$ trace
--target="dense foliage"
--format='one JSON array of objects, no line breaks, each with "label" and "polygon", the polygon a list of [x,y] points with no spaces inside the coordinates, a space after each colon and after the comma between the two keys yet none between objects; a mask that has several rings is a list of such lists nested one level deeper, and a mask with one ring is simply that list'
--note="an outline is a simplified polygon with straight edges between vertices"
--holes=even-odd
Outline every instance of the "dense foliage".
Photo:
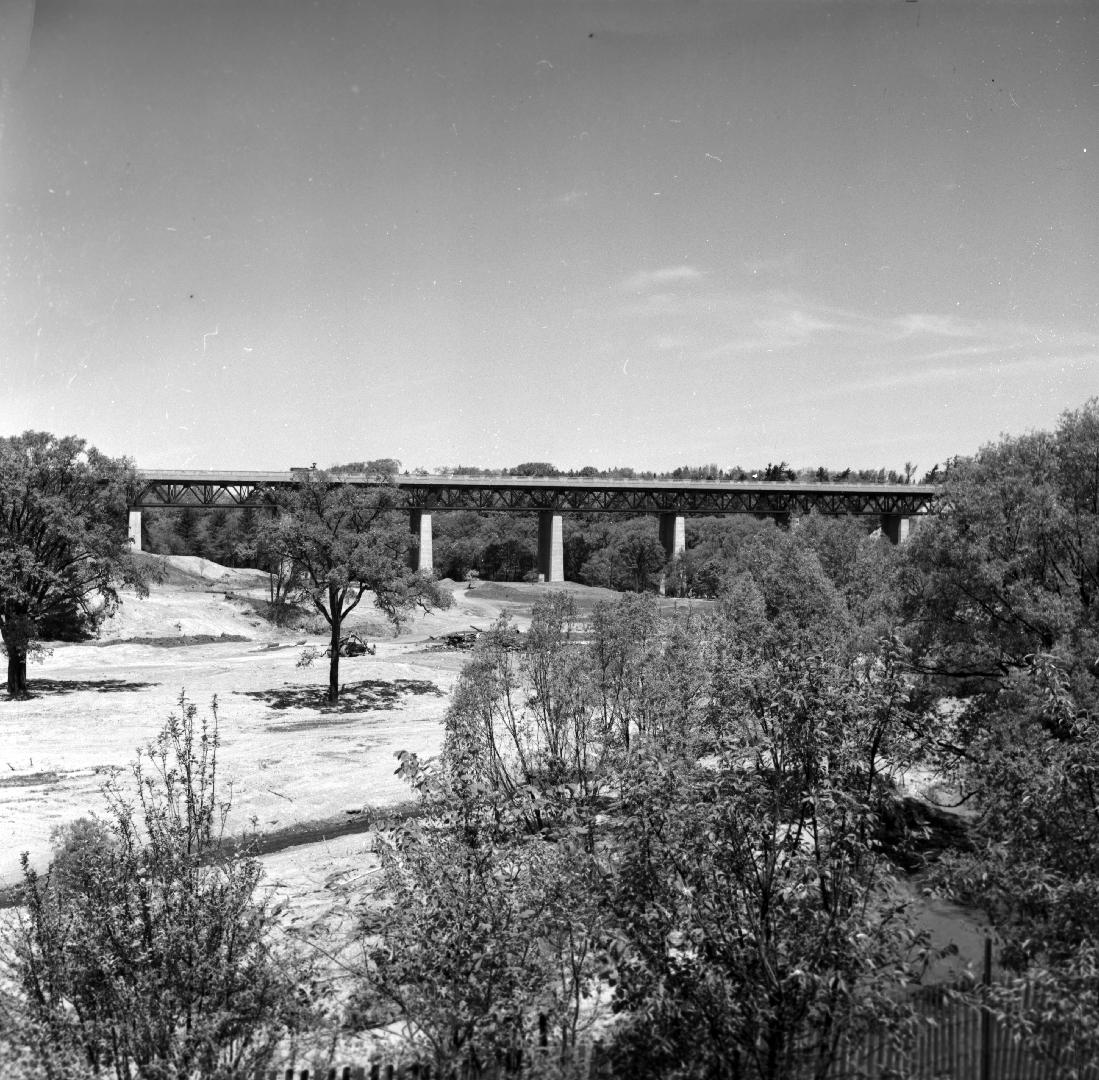
[{"label": "dense foliage", "polygon": [[709,614],[660,618],[650,600],[626,598],[581,620],[563,596],[542,603],[520,647],[506,622],[482,641],[458,683],[439,761],[403,763],[423,802],[424,815],[391,838],[360,998],[361,1020],[402,1020],[413,1040],[428,1039],[438,1064],[478,1070],[496,1061],[543,1060],[541,1015],[556,1035],[550,1065],[567,1076],[575,1033],[586,1023],[603,1032],[623,1076],[827,1077],[841,1042],[873,1027],[903,1040],[912,1022],[904,989],[918,979],[922,952],[896,885],[896,865],[911,866],[895,775],[918,765],[959,789],[961,846],[928,864],[926,881],[991,919],[1002,978],[987,998],[1021,1027],[1033,1047],[1058,1056],[1065,1076],[1099,1055],[1099,833],[1097,703],[1099,692],[1099,402],[1064,415],[1056,432],[1005,439],[947,470],[947,513],[926,522],[899,552],[851,523],[809,518],[786,533],[757,523],[702,523],[676,573],[684,591],[708,574],[721,601]]},{"label": "dense foliage", "polygon": [[255,860],[221,844],[229,802],[217,784],[218,735],[216,703],[209,719],[200,719],[193,705],[181,698],[180,707],[135,763],[130,786],[115,778],[106,786],[106,816],[63,829],[49,873],[40,877],[24,859],[25,912],[5,935],[0,999],[0,1051],[14,1048],[30,1059],[26,1074],[56,1080],[91,1074],[148,1080],[189,1077],[248,1080],[269,1064],[282,1037],[312,1020],[306,993],[309,963],[276,947],[272,937],[278,912],[255,891],[262,870]]},{"label": "dense foliage", "polygon": [[578,1031],[609,1023],[623,1075],[786,1077],[826,1075],[842,1041],[873,1025],[904,1035],[909,1015],[894,990],[914,977],[922,955],[880,844],[880,813],[893,791],[892,776],[920,751],[909,694],[894,652],[854,656],[845,607],[812,555],[793,543],[737,579],[717,613],[664,619],[649,598],[601,604],[583,624],[563,594],[541,602],[519,646],[506,618],[479,645],[455,689],[441,758],[426,765],[407,756],[402,768],[421,796],[424,813],[397,833],[386,848],[380,910],[369,922],[368,962],[359,999],[360,1018],[380,1024],[400,1017],[415,1042],[430,1046],[436,1065],[480,1071],[496,1063],[538,1058],[545,1029],[553,1031],[553,1066],[567,1076]]},{"label": "dense foliage", "polygon": [[120,589],[126,584],[143,589],[142,573],[131,557],[126,518],[127,494],[133,483],[133,469],[127,461],[105,457],[79,439],[30,431],[18,436],[0,438],[0,635],[7,658],[7,694],[19,698],[27,693],[27,660],[44,638],[87,635],[118,606]]},{"label": "dense foliage", "polygon": [[978,850],[952,858],[942,870],[943,884],[958,896],[987,910],[1002,939],[1001,962],[1019,977],[1011,993],[1027,982],[1041,986],[1044,1005],[1027,1016],[1039,1035],[1076,1044],[1085,1060],[1099,1058],[1099,816],[1099,401],[1093,399],[1080,410],[1065,413],[1056,431],[1003,439],[971,459],[953,462],[944,493],[950,511],[918,531],[907,547],[901,581],[901,613],[915,668],[931,701],[954,702],[935,733],[938,767],[961,784],[961,798],[978,811]]}]

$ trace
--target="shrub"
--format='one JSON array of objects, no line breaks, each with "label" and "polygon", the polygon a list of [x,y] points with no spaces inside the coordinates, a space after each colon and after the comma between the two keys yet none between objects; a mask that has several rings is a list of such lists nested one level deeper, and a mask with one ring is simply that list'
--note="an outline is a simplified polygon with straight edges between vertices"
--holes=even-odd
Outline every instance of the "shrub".
[{"label": "shrub", "polygon": [[76,1059],[96,1073],[146,1080],[199,1076],[225,1080],[248,1076],[268,1065],[281,1039],[307,1022],[310,1012],[290,973],[304,985],[301,960],[281,953],[270,941],[279,913],[254,893],[262,871],[256,860],[222,842],[229,803],[217,786],[218,723],[215,700],[210,719],[199,719],[195,707],[185,697],[132,767],[133,788],[126,790],[116,775],[105,787],[106,813],[102,821],[85,819],[59,831],[51,870],[41,877],[23,857],[26,910],[3,940],[3,962],[11,989],[0,1015],[13,1056],[33,1054],[44,1077],[69,1077]]}]

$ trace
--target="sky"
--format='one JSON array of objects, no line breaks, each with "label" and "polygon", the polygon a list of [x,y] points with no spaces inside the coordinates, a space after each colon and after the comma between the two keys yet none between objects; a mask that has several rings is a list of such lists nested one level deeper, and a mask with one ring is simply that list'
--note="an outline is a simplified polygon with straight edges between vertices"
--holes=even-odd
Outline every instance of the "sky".
[{"label": "sky", "polygon": [[395,456],[408,468],[549,461],[561,468],[622,465],[661,470],[687,464],[926,468],[1007,434],[1048,428],[1099,390],[1099,10],[1091,0],[44,0],[0,0],[0,436],[33,429],[76,435],[141,467],[271,469]]}]

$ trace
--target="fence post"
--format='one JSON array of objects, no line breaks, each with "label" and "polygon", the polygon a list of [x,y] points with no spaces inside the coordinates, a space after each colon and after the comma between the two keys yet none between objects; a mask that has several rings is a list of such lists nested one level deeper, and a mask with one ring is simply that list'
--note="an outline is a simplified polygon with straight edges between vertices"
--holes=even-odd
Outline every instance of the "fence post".
[{"label": "fence post", "polygon": [[981,1014],[980,1041],[981,1045],[980,1070],[980,1080],[991,1080],[992,1020],[991,1006],[988,999],[992,978],[992,946],[991,935],[987,935],[984,942],[984,968],[983,972],[984,1004]]}]

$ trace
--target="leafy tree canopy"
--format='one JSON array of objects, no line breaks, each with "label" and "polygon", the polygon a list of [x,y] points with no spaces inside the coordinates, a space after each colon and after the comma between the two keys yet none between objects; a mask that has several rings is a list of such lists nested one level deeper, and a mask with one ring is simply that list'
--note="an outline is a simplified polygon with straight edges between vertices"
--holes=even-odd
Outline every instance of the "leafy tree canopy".
[{"label": "leafy tree canopy", "polygon": [[329,702],[338,701],[339,644],[344,620],[369,591],[375,604],[396,626],[417,607],[448,607],[451,597],[428,575],[409,568],[408,556],[411,539],[402,491],[385,481],[371,486],[342,484],[322,471],[307,473],[296,487],[272,489],[269,499],[278,513],[259,529],[259,541],[271,557],[292,562],[299,572],[303,590],[331,628]]},{"label": "leafy tree canopy", "polygon": [[1002,962],[1042,990],[1044,1004],[1031,1018],[1046,1036],[1053,1029],[1094,1059],[1099,1050],[1099,908],[1093,900],[1099,893],[1099,579],[1099,398],[1063,415],[1057,430],[1003,438],[971,458],[952,461],[942,496],[949,511],[923,523],[903,550],[899,579],[904,630],[927,695],[942,702],[938,737],[940,770],[956,778],[967,803],[979,812],[977,850],[950,861],[942,876],[944,884],[961,899],[986,909],[1003,938]]},{"label": "leafy tree canopy", "polygon": [[393,458],[380,458],[363,461],[357,461],[331,467],[328,472],[333,475],[361,475],[386,477],[398,474],[401,470],[401,462]]},{"label": "leafy tree canopy", "polygon": [[109,458],[79,439],[32,431],[0,440],[0,634],[8,659],[7,692],[14,697],[27,694],[26,663],[49,624],[66,621],[89,633],[117,608],[124,584],[144,590],[143,574],[131,554],[128,537],[127,496],[135,484],[133,468],[127,460]]},{"label": "leafy tree canopy", "polygon": [[518,465],[509,470],[510,474],[516,476],[543,477],[552,477],[560,475],[559,470],[549,462],[526,462]]}]

